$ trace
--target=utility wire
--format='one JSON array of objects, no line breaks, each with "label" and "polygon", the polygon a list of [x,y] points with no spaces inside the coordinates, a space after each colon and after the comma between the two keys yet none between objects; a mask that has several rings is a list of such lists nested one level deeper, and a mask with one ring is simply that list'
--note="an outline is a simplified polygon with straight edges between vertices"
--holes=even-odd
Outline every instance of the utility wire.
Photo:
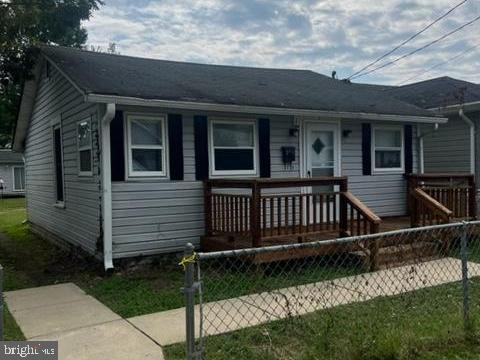
[{"label": "utility wire", "polygon": [[428,68],[424,71],[417,74],[399,83],[395,84],[395,86],[400,86],[414,79],[424,75],[424,74],[428,73],[432,70],[452,61],[457,59],[463,56],[472,51],[480,46],[480,44],[477,44],[454,56],[444,61],[435,64]]},{"label": "utility wire", "polygon": [[414,34],[408,38],[388,52],[383,55],[379,57],[375,60],[349,76],[347,79],[351,79],[365,70],[376,64],[383,59],[393,53],[401,47],[417,37],[438,22],[447,16],[452,12],[467,2],[469,0],[463,0],[445,13],[426,26],[418,32]]},{"label": "utility wire", "polygon": [[403,59],[421,51],[441,41],[468,26],[479,20],[480,20],[480,16],[477,17],[447,33],[440,37],[426,44],[421,47],[411,51],[397,58],[372,69],[363,73],[350,77],[350,79],[358,78],[369,74],[386,67],[395,63]]}]

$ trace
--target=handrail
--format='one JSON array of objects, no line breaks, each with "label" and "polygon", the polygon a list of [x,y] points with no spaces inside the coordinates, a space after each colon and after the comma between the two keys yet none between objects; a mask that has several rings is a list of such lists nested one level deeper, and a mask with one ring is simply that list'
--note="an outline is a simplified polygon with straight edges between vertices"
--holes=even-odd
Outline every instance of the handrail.
[{"label": "handrail", "polygon": [[[414,191],[418,189],[422,190],[427,195],[443,206],[446,209],[451,210],[451,218],[467,218],[472,219],[476,218],[476,191],[475,178],[473,174],[465,173],[428,173],[424,174],[413,174],[407,175],[408,181],[408,189],[409,207],[411,211],[418,211],[415,207]],[[417,215],[412,213],[411,215]]]},{"label": "handrail", "polygon": [[347,191],[348,178],[343,176],[338,176],[336,177],[321,177],[299,178],[269,178],[247,179],[210,179],[205,181],[206,186],[214,188],[249,188],[253,189],[274,188],[299,187],[304,187],[326,185],[336,185],[340,186],[340,191]]},{"label": "handrail", "polygon": [[451,217],[453,213],[451,210],[446,207],[429,195],[423,190],[419,188],[417,188],[413,190],[412,194],[417,200],[422,201],[424,202],[426,206],[432,210],[437,211],[443,214],[447,217]]},{"label": "handrail", "polygon": [[342,193],[342,195],[347,201],[350,205],[351,206],[361,213],[367,220],[368,221],[375,224],[380,224],[381,222],[381,218],[376,215],[373,211],[362,202],[354,195],[349,191],[347,191]]},{"label": "handrail", "polygon": [[[432,215],[437,216],[441,218],[443,222],[450,222],[451,217],[452,219],[453,212],[420,188],[414,188],[410,193],[413,199],[421,204],[421,207],[425,207],[431,211]],[[412,219],[412,225],[417,226],[418,224],[419,216],[426,214],[420,214],[419,206],[415,206],[415,207]],[[431,216],[430,218],[432,221],[433,219]],[[422,220],[425,222],[425,219]]]}]

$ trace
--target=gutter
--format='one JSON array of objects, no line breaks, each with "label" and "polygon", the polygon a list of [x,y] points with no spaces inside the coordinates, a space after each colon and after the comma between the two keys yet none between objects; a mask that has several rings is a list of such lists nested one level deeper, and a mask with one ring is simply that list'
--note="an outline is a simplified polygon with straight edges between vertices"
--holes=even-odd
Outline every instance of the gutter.
[{"label": "gutter", "polygon": [[340,119],[354,119],[377,120],[399,122],[442,123],[446,123],[449,119],[437,116],[390,115],[385,114],[346,112],[285,108],[257,106],[207,103],[202,102],[180,101],[151,99],[147,99],[109,95],[95,94],[91,93],[84,96],[87,102],[108,103],[136,106],[141,106],[170,108],[200,111],[210,111],[277,115],[302,116],[319,116]]},{"label": "gutter", "polygon": [[466,115],[465,114],[463,108],[458,109],[458,114],[463,121],[469,126],[470,132],[470,170],[471,174],[475,174],[475,125],[473,121]]},{"label": "gutter", "polygon": [[480,101],[473,101],[475,102],[471,102],[460,104],[462,103],[447,106],[432,108],[427,109],[430,110],[442,115],[456,114],[457,113],[461,110],[473,111],[480,110]]},{"label": "gutter", "polygon": [[112,202],[111,179],[111,159],[110,132],[110,124],[115,115],[116,107],[114,103],[110,103],[105,105],[105,112],[101,120],[101,165],[102,187],[102,194],[103,244],[104,267],[106,271],[113,269],[113,253],[112,249],[113,245],[112,234]]}]

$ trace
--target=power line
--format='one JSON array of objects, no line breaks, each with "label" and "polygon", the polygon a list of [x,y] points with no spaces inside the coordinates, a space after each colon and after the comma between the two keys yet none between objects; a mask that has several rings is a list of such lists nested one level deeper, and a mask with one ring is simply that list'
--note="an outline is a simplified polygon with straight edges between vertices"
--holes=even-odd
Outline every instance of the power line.
[{"label": "power line", "polygon": [[395,63],[403,59],[421,51],[441,41],[468,26],[479,20],[480,20],[480,16],[477,17],[447,33],[440,37],[426,44],[421,47],[411,51],[395,59],[383,64],[368,71],[355,76],[350,78],[351,79],[358,78],[369,74],[386,67]]},{"label": "power line", "polygon": [[467,2],[469,0],[463,0],[452,8],[419,31],[408,38],[388,52],[383,55],[379,57],[375,60],[349,76],[347,79],[350,79],[361,73],[365,70],[374,65],[386,57],[393,53],[401,47],[417,37],[438,22],[447,16],[452,12]]},{"label": "power line", "polygon": [[424,71],[417,74],[401,82],[396,84],[395,86],[400,86],[408,82],[425,74],[438,67],[457,59],[463,56],[472,51],[480,46],[480,44],[476,44],[478,45],[473,46],[458,54],[444,61],[437,63],[434,65],[428,68]]}]

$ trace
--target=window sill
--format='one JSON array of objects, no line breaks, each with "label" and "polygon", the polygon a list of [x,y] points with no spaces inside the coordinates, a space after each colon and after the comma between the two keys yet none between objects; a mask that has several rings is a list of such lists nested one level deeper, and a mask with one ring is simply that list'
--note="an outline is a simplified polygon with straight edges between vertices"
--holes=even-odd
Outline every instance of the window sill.
[{"label": "window sill", "polygon": [[65,209],[65,203],[61,202],[57,202],[52,205],[56,208],[63,209]]},{"label": "window sill", "polygon": [[404,174],[406,170],[402,169],[374,169],[372,173],[374,175],[380,175],[393,174],[391,175],[398,174]]}]

